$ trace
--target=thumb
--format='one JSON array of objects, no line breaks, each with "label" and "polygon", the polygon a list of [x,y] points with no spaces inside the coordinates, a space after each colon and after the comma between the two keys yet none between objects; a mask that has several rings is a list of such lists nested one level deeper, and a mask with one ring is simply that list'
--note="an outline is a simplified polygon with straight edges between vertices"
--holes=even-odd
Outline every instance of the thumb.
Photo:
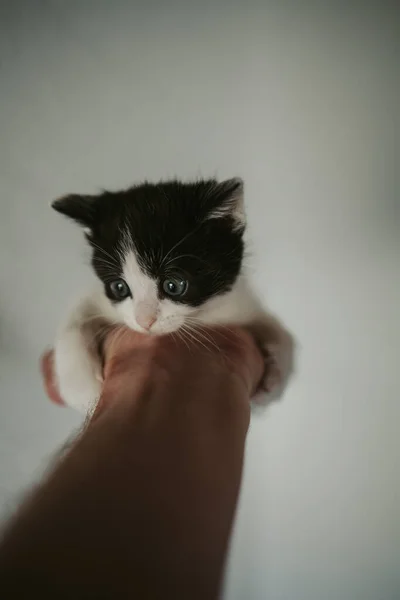
[{"label": "thumb", "polygon": [[65,405],[65,404],[59,393],[58,388],[56,381],[55,374],[53,359],[54,359],[54,350],[49,350],[41,356],[40,366],[44,387],[47,394],[50,400],[56,404],[61,405]]}]

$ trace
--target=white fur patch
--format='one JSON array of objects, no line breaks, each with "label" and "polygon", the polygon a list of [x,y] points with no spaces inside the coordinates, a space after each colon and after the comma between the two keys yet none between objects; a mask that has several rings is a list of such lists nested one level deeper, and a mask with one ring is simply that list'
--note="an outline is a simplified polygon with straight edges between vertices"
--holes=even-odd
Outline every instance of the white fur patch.
[{"label": "white fur patch", "polygon": [[138,260],[135,251],[131,249],[127,251],[124,257],[123,276],[132,293],[132,298],[128,298],[115,307],[126,325],[132,329],[142,332],[148,332],[159,335],[176,331],[183,325],[186,316],[191,314],[196,310],[191,307],[165,298],[160,299],[158,295],[158,282],[145,273]]},{"label": "white fur patch", "polygon": [[[85,324],[95,324],[95,319],[99,318],[109,323],[117,323],[117,315],[102,289],[96,287],[91,294],[81,299],[79,303],[73,307],[66,321],[62,326],[59,331],[54,350],[54,365],[58,386],[58,390],[65,403],[83,413],[87,413],[91,408],[95,406],[101,391],[101,375],[102,367],[101,362],[91,346],[89,332],[85,332]],[[96,341],[101,340],[98,336]]]},{"label": "white fur patch", "polygon": [[203,323],[211,325],[226,324],[246,324],[251,322],[264,312],[257,296],[251,289],[245,276],[240,275],[230,291],[224,294],[212,297],[199,308],[199,317]]},{"label": "white fur patch", "polygon": [[157,294],[157,283],[147,275],[141,267],[133,250],[131,250],[124,256],[123,277],[130,288],[133,297],[127,299],[121,303],[119,307],[123,313],[125,322],[132,328],[141,331],[146,331],[151,323],[157,321],[159,310],[159,300]]}]

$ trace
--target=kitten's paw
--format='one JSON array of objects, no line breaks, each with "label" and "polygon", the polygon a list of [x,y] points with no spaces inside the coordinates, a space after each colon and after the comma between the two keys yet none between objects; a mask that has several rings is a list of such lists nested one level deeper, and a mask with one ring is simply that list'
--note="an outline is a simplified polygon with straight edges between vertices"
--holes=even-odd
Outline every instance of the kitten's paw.
[{"label": "kitten's paw", "polygon": [[60,394],[66,404],[84,414],[90,414],[96,406],[101,393],[102,384],[101,381],[90,373],[77,373],[76,370],[74,374],[70,373],[66,378],[65,374],[58,378],[58,383]]},{"label": "kitten's paw", "polygon": [[81,378],[78,380],[72,381],[68,381],[68,383],[60,384],[61,396],[66,404],[72,408],[86,415],[90,415],[96,407],[98,401],[101,393],[101,383],[97,378],[89,379],[83,382]]},{"label": "kitten's paw", "polygon": [[91,355],[83,344],[78,332],[72,331],[65,335],[55,346],[54,359],[54,367],[59,393],[65,404],[85,414],[91,413],[96,405],[101,393],[102,386],[101,367],[100,363]]},{"label": "kitten's paw", "polygon": [[261,390],[267,394],[267,401],[278,400],[283,394],[286,388],[288,382],[293,372],[294,364],[294,354],[295,346],[293,337],[286,331],[282,331],[278,340],[261,343],[261,348],[265,357],[265,370],[261,385]]}]

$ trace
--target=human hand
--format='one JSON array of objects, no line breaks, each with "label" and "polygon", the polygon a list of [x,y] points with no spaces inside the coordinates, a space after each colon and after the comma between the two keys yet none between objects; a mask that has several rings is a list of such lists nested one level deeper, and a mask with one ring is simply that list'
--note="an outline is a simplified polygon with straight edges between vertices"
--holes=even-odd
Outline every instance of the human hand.
[{"label": "human hand", "polygon": [[[248,397],[254,395],[258,388],[264,369],[263,359],[251,335],[244,329],[236,327],[202,331],[202,336],[197,343],[191,340],[178,339],[174,336],[153,336],[145,335],[117,327],[109,332],[103,347],[104,363],[103,375],[104,379],[103,393],[96,412],[103,410],[112,396],[126,389],[129,394],[130,388],[147,379],[168,380],[181,388],[201,385],[205,388],[216,379],[228,377]],[[64,404],[56,385],[53,366],[53,351],[49,350],[43,355],[41,361],[41,370],[46,392],[50,399],[57,404]]]}]

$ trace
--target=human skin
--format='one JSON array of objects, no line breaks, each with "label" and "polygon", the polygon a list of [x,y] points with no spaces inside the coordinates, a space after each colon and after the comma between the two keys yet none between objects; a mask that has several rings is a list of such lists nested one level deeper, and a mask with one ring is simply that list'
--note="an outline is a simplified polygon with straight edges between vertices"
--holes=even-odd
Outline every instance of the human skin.
[{"label": "human skin", "polygon": [[[264,370],[264,362],[252,337],[244,329],[226,329],[207,332],[207,347],[194,343],[186,344],[171,336],[155,337],[117,330],[109,333],[104,346],[104,382],[102,395],[95,412],[71,447],[52,472],[31,495],[6,529],[0,549],[0,581],[17,599],[29,591],[29,597],[54,598],[115,598],[209,600],[219,598],[226,555],[240,487],[245,441],[250,415],[249,400],[257,389]],[[60,402],[52,371],[52,355],[48,353],[43,357],[42,368],[46,389],[52,400]]]}]

